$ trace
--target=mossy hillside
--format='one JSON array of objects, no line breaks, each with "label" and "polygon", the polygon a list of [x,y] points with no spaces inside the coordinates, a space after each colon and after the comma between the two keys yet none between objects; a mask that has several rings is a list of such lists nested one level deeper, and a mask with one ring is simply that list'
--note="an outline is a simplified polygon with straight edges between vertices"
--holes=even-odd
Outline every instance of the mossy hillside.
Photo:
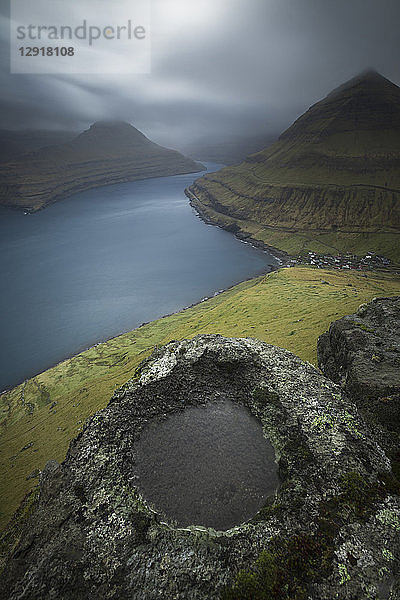
[{"label": "mossy hillside", "polygon": [[179,313],[158,320],[92,348],[52,368],[20,385],[1,396],[1,418],[0,467],[3,474],[0,486],[1,505],[0,526],[4,526],[24,496],[35,484],[36,478],[26,479],[35,469],[42,469],[48,459],[63,460],[70,441],[78,433],[89,416],[106,405],[114,389],[123,384],[130,378],[140,361],[151,352],[156,345],[162,345],[173,339],[190,338],[200,333],[219,333],[226,336],[257,338],[290,350],[305,360],[316,364],[316,348],[318,336],[324,332],[332,321],[355,311],[359,305],[378,296],[400,295],[400,278],[386,273],[351,273],[297,267],[290,269],[283,269],[242,283],[211,299]]},{"label": "mossy hillside", "polygon": [[371,251],[379,253],[390,259],[396,267],[400,264],[400,233],[395,231],[361,232],[363,231],[353,232],[317,230],[302,230],[273,227],[261,224],[248,218],[235,218],[211,208],[209,204],[203,203],[204,199],[200,193],[200,199],[188,190],[187,192],[192,204],[205,220],[230,231],[241,232],[252,240],[259,241],[267,245],[283,251],[291,255],[303,255],[309,252],[315,252],[321,254],[344,254],[349,253],[360,256],[364,256]]},{"label": "mossy hillside", "polygon": [[4,567],[5,562],[10,553],[15,549],[21,538],[22,533],[30,516],[35,508],[36,508],[39,496],[39,485],[36,485],[22,500],[20,505],[14,514],[6,529],[0,533],[0,575]]},{"label": "mossy hillside", "polygon": [[[200,178],[190,188],[203,203],[235,218],[248,218],[262,225],[267,226],[302,230],[353,231],[400,230],[400,211],[399,207],[400,185],[396,181],[397,188],[388,188],[386,181],[377,180],[376,184],[364,183],[362,178],[356,179],[353,175],[353,183],[346,185],[324,181],[322,175],[318,177],[318,168],[314,168],[307,179],[299,173],[297,182],[291,182],[297,169],[280,169],[279,176],[276,169],[265,168],[262,173],[260,166],[246,162]],[[273,183],[278,177],[282,183]],[[304,183],[309,178],[311,183]]]},{"label": "mossy hillside", "polygon": [[[341,251],[352,251],[358,255],[370,250],[383,254],[391,247],[386,242],[385,234],[392,236],[400,233],[400,172],[398,167],[400,156],[400,89],[389,81],[375,73],[368,73],[347,83],[310,108],[270,147],[250,157],[240,164],[225,168],[196,180],[189,190],[193,195],[193,204],[211,221],[221,225],[228,224],[282,250],[299,252],[303,240]],[[359,233],[369,234],[367,249]],[[400,260],[397,241],[397,251],[392,253],[390,258]],[[312,244],[308,249],[318,251]],[[258,228],[258,235],[251,231]]]}]

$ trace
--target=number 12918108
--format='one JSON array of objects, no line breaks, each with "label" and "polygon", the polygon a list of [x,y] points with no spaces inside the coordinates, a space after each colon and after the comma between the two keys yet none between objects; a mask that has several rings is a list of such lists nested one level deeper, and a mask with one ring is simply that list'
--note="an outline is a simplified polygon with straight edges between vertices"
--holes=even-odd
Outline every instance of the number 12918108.
[{"label": "number 12918108", "polygon": [[40,56],[50,56],[48,57],[57,56],[74,56],[75,52],[74,47],[20,47],[19,50],[21,56],[31,57]]}]

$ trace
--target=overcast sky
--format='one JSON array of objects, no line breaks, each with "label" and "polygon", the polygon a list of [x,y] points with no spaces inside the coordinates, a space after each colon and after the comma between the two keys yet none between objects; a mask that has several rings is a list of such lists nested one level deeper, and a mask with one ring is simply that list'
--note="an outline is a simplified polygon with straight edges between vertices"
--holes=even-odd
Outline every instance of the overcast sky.
[{"label": "overcast sky", "polygon": [[[234,135],[280,132],[311,105],[341,83],[370,66],[400,85],[400,0],[153,0],[152,34],[152,69],[149,75],[83,75],[79,76],[11,75],[9,65],[9,0],[0,0],[1,18],[1,35],[0,128],[21,128],[84,129],[94,120],[115,118],[129,121],[155,140],[169,145],[209,137],[214,139]],[[104,6],[111,6],[119,0],[109,0]]]}]

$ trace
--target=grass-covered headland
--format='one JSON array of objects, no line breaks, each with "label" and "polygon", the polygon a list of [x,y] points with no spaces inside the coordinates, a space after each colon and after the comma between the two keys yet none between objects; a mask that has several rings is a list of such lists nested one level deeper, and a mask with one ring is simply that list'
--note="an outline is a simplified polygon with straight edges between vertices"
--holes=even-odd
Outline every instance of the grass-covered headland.
[{"label": "grass-covered headland", "polygon": [[63,460],[70,441],[81,429],[86,418],[106,405],[114,389],[129,379],[140,361],[158,345],[162,345],[173,339],[189,338],[201,333],[219,333],[225,336],[257,338],[292,351],[303,359],[316,364],[316,344],[318,336],[326,330],[332,321],[352,312],[361,304],[379,296],[400,295],[400,276],[382,272],[348,272],[296,267],[289,269],[282,269],[242,283],[213,298],[178,313],[155,321],[96,346],[63,362],[1,395],[1,415],[0,466],[2,474],[0,485],[0,529],[4,527],[24,496],[38,482],[35,476],[49,459]]}]

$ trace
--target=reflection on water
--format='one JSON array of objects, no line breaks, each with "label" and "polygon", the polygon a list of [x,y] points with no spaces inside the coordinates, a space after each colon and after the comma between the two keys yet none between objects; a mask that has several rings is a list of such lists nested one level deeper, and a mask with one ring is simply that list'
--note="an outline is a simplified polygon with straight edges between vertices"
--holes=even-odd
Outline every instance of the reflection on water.
[{"label": "reflection on water", "polygon": [[278,486],[277,466],[272,445],[264,436],[260,424],[245,407],[226,401],[193,407],[172,415],[163,421],[152,421],[142,433],[135,445],[139,478],[138,486],[146,500],[162,513],[182,526],[196,524],[224,530],[249,519],[264,505],[267,497],[275,492]]}]

